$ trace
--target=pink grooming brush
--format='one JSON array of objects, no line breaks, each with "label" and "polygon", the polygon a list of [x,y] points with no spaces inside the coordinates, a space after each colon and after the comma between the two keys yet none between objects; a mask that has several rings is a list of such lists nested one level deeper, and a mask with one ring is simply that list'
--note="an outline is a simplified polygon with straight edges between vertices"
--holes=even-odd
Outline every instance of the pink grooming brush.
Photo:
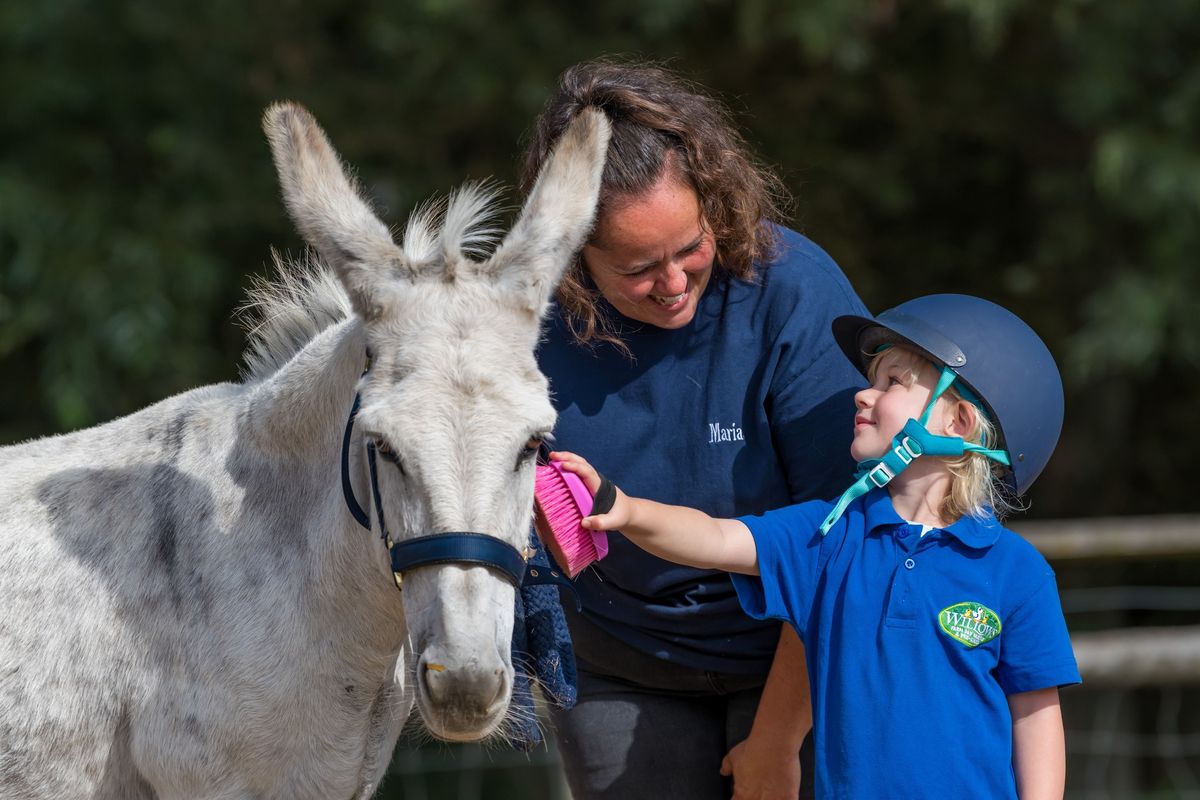
[{"label": "pink grooming brush", "polygon": [[535,481],[535,526],[540,538],[561,568],[572,578],[592,562],[604,557],[609,552],[606,532],[586,530],[580,524],[583,518],[591,514],[594,502],[593,497],[581,479],[573,473],[564,470],[558,461],[545,465],[537,465]]}]

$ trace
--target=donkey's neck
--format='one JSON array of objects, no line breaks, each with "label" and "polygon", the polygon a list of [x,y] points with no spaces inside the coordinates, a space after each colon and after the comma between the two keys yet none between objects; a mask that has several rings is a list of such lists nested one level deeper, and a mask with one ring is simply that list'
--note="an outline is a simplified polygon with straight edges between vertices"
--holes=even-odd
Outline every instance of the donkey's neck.
[{"label": "donkey's neck", "polygon": [[[365,333],[361,321],[354,317],[324,330],[251,393],[242,427],[261,466],[257,480],[268,482],[256,488],[286,499],[286,512],[293,522],[285,536],[294,541],[303,537],[303,563],[297,565],[312,583],[313,597],[318,603],[332,599],[332,595],[356,597],[355,604],[382,599],[381,614],[394,614],[398,605],[385,566],[384,548],[375,533],[361,529],[351,514],[343,497],[340,466],[343,433],[365,361]],[[351,443],[349,467],[356,496],[365,506],[369,493],[360,434],[356,433]]]},{"label": "donkey's neck", "polygon": [[248,416],[249,433],[263,452],[304,460],[328,452],[331,440],[340,443],[341,431],[350,409],[356,385],[365,364],[365,333],[361,322],[355,317],[330,327],[320,333],[275,373],[263,381],[251,394]]},{"label": "donkey's neck", "polygon": [[[278,666],[269,690],[277,693],[281,746],[296,752],[311,751],[353,767],[361,785],[374,785],[383,773],[411,703],[406,664],[407,629],[400,599],[387,568],[386,549],[375,533],[361,529],[349,513],[342,495],[339,464],[342,434],[364,364],[365,340],[363,324],[356,317],[323,330],[273,374],[252,387],[238,419],[242,438],[237,456],[243,468],[235,475],[244,499],[238,527],[260,537],[256,556],[272,569],[272,581],[253,598],[253,611],[239,610],[262,624],[256,643]],[[367,497],[360,436],[352,464],[360,499]],[[319,719],[318,729],[305,729]]]},{"label": "donkey's neck", "polygon": [[[362,322],[354,318],[327,328],[252,392],[242,428],[251,440],[260,464],[256,486],[246,489],[275,495],[279,519],[265,521],[269,529],[293,544],[295,578],[309,587],[304,600],[311,604],[308,619],[316,629],[333,632],[334,638],[344,640],[337,650],[362,666],[364,657],[374,670],[382,660],[395,655],[404,630],[398,595],[386,566],[386,550],[375,532],[362,530],[348,510],[341,490],[340,459],[343,434],[365,359],[365,336]],[[355,492],[364,505],[368,495],[360,434],[352,441],[350,465]],[[347,608],[357,609],[352,624],[342,619]]]}]

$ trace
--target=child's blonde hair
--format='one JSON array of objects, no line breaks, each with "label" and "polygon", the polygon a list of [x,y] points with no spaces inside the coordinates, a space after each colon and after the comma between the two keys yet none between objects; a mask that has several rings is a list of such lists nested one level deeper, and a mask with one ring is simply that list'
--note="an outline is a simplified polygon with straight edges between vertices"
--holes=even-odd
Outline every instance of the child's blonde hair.
[{"label": "child's blonde hair", "polygon": [[[953,521],[965,515],[982,516],[989,507],[998,520],[1019,509],[1017,500],[1006,487],[1000,476],[1000,465],[980,453],[966,452],[960,457],[942,457],[952,475],[950,488],[937,510],[942,519]],[[995,426],[979,406],[968,400],[952,384],[941,396],[953,403],[967,403],[973,422],[963,440],[991,448],[996,446],[999,436]],[[919,364],[928,364],[937,369],[941,368],[921,353],[909,347],[897,345],[891,348],[903,354],[905,359],[898,361],[901,381],[910,386],[917,380]],[[867,381],[874,382],[879,357],[885,352],[881,350],[867,355]]]}]

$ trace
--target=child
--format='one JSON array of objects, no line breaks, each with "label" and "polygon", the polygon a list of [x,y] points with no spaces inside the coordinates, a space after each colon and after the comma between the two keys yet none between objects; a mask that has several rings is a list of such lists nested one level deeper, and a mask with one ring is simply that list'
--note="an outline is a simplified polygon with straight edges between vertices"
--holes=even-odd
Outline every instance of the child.
[{"label": "child", "polygon": [[[860,463],[860,478],[835,502],[812,502],[736,519],[715,519],[695,510],[628,497],[618,490],[612,509],[585,519],[587,528],[617,530],[651,553],[676,562],[731,572],[742,607],[754,617],[783,619],[794,626],[809,649],[818,796],[841,798],[1062,798],[1066,755],[1057,687],[1080,682],[1051,569],[1033,547],[998,523],[995,513],[1026,491],[1049,459],[1061,428],[1063,403],[1058,369],[1041,340],[1017,317],[988,301],[956,294],[915,299],[874,318],[840,317],[832,324],[835,340],[871,383],[856,395],[852,454]],[[596,491],[604,481],[585,460],[568,452],[552,454]]]}]

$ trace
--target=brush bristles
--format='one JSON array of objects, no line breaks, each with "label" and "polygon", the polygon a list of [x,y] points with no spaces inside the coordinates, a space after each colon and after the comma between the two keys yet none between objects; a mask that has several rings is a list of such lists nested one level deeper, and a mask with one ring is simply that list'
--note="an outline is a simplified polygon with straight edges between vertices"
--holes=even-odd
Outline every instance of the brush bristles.
[{"label": "brush bristles", "polygon": [[599,557],[592,533],[580,525],[584,516],[565,481],[556,470],[539,470],[535,484],[535,526],[543,543],[550,551],[558,565],[572,578]]}]

